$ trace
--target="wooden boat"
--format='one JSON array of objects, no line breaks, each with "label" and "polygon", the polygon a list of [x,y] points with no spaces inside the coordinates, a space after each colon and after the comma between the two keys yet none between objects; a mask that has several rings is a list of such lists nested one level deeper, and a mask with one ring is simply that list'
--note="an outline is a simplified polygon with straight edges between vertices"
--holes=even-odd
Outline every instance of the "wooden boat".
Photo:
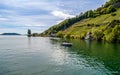
[{"label": "wooden boat", "polygon": [[73,44],[72,43],[64,42],[60,45],[62,46],[66,46],[71,47]]}]

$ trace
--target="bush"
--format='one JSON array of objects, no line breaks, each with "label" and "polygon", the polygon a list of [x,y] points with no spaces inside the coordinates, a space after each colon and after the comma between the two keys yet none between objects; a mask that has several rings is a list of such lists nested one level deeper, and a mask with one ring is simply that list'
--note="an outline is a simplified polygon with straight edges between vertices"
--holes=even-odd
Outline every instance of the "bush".
[{"label": "bush", "polygon": [[63,37],[66,38],[70,38],[70,34],[67,34]]},{"label": "bush", "polygon": [[32,36],[35,37],[40,35],[37,33],[33,33]]},{"label": "bush", "polygon": [[81,31],[79,37],[80,35],[80,39],[84,39],[87,33],[87,31]]},{"label": "bush", "polygon": [[114,28],[115,26],[120,24],[120,20],[113,20],[109,23],[108,28]]},{"label": "bush", "polygon": [[64,38],[63,37],[64,35],[62,31],[60,31],[55,35],[58,37]]},{"label": "bush", "polygon": [[109,34],[104,37],[106,37],[106,41],[111,42],[115,42],[115,37],[114,33],[109,33]]},{"label": "bush", "polygon": [[80,37],[80,35],[71,35],[70,38],[78,39],[82,39]]},{"label": "bush", "polygon": [[112,13],[111,16],[116,16],[116,13]]},{"label": "bush", "polygon": [[120,25],[115,25],[115,27],[113,28],[108,29],[103,33],[105,34],[104,39],[105,40],[109,42],[115,42],[120,41]]},{"label": "bush", "polygon": [[93,39],[98,40],[102,40],[103,35],[103,31],[98,29],[92,29],[92,35]]},{"label": "bush", "polygon": [[115,36],[116,41],[119,41],[120,33],[120,25],[116,25],[113,29],[112,32]]},{"label": "bush", "polygon": [[112,28],[110,28],[104,31],[104,35],[103,40],[110,42],[110,41],[109,37],[111,36],[109,36],[112,31]]}]

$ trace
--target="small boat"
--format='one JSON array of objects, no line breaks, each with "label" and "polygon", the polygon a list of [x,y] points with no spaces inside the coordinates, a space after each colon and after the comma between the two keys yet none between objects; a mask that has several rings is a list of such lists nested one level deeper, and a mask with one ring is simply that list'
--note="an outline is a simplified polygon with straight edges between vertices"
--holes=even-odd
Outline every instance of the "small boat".
[{"label": "small boat", "polygon": [[60,45],[62,46],[66,46],[71,47],[73,44],[72,43],[64,42]]}]

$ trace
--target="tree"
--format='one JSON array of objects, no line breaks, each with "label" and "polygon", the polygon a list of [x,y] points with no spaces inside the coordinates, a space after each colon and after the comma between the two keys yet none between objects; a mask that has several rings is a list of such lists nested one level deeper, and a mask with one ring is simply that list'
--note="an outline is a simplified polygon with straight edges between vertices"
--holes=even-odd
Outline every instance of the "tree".
[{"label": "tree", "polygon": [[88,13],[88,17],[94,17],[94,14],[92,10],[89,10]]},{"label": "tree", "polygon": [[105,3],[104,7],[109,7],[110,5],[114,5],[115,3],[120,2],[120,0],[109,0],[109,1]]},{"label": "tree", "polygon": [[110,3],[114,4],[115,3],[119,2],[119,0],[110,0]]},{"label": "tree", "polygon": [[27,33],[28,37],[32,36],[31,35],[31,30],[29,28]]},{"label": "tree", "polygon": [[109,13],[117,11],[116,10],[114,6],[112,5],[111,5],[106,9],[108,10],[105,12]]}]

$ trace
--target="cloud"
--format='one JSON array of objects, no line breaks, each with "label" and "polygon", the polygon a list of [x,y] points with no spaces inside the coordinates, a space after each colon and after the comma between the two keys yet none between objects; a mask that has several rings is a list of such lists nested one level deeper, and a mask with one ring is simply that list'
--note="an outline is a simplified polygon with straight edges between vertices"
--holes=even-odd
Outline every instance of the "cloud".
[{"label": "cloud", "polygon": [[5,21],[9,19],[0,17],[0,21]]},{"label": "cloud", "polygon": [[[56,19],[56,18],[54,18],[52,16],[49,15],[31,15],[31,16],[21,16],[21,15],[17,15],[17,16],[7,16],[6,18],[2,18],[1,16],[0,21],[1,21],[1,23],[13,25],[12,24],[17,26],[46,26],[48,23],[53,23],[54,21],[50,20],[49,18],[51,18],[51,19]],[[47,22],[46,20],[48,20]],[[48,17],[50,17],[48,18]],[[4,21],[3,21],[4,20]]]},{"label": "cloud", "polygon": [[[88,0],[56,0],[24,0],[0,0],[0,33],[8,31],[15,31],[24,33],[25,29],[30,28],[34,30],[40,32],[47,29],[52,26],[62,21],[67,18],[73,17],[81,12],[83,12],[89,9],[92,9],[97,7],[104,3],[107,0],[99,0],[101,1],[95,0],[92,1]],[[21,30],[19,29],[22,28]],[[3,28],[5,29],[2,29]]]},{"label": "cloud", "polygon": [[51,14],[59,18],[65,19],[73,17],[76,17],[73,15],[69,15],[71,14],[64,13],[61,11],[52,11]]}]

